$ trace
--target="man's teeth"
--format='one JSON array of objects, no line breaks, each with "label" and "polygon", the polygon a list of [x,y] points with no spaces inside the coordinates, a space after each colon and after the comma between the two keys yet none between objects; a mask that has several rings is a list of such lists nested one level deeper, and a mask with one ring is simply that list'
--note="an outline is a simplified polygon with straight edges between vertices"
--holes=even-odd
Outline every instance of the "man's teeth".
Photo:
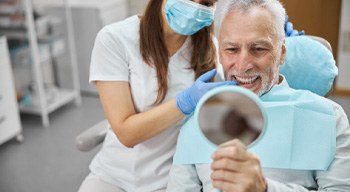
[{"label": "man's teeth", "polygon": [[254,82],[258,77],[259,76],[251,77],[241,77],[235,76],[236,79],[239,83],[244,84],[249,84]]}]

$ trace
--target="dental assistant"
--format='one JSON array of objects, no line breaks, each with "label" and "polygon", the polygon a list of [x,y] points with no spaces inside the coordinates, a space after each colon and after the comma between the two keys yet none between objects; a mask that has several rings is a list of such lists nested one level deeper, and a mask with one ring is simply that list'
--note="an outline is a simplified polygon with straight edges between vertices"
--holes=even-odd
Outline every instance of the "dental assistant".
[{"label": "dental assistant", "polygon": [[182,119],[192,112],[201,96],[212,88],[223,85],[235,84],[233,81],[211,82],[216,74],[216,48],[213,39],[213,22],[216,0],[150,0],[143,16],[133,16],[122,21],[104,27],[97,35],[91,58],[90,82],[96,85],[105,114],[109,122],[109,128],[102,148],[90,164],[90,173],[80,186],[79,192],[100,191],[106,192],[133,191],[149,192],[154,191],[164,191],[168,181],[168,176]]}]

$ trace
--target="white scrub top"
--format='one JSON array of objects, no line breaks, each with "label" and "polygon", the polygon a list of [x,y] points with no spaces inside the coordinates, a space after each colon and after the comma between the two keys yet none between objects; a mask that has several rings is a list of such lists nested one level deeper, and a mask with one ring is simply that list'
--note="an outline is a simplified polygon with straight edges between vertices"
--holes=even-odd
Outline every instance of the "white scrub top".
[{"label": "white scrub top", "polygon": [[[104,142],[102,148],[94,158],[90,166],[90,171],[102,179],[110,183],[120,187],[127,191],[140,191],[145,192],[165,189],[168,179],[168,174],[171,166],[180,125],[179,123],[169,128],[157,136],[131,148],[125,147],[118,139],[110,127]],[[139,26],[140,22],[138,16],[133,16],[123,21],[112,24],[105,27],[98,33],[92,54],[90,73],[90,82],[99,81],[128,81],[130,85],[133,101],[136,108],[137,112],[143,112],[149,110],[156,99],[158,86],[157,84],[156,71],[144,62],[139,50]],[[170,58],[169,65],[169,88],[166,96],[164,102],[175,97],[177,93],[192,85],[194,80],[194,72],[190,68],[190,58],[191,54],[190,43],[190,38],[187,38],[183,46]]]}]

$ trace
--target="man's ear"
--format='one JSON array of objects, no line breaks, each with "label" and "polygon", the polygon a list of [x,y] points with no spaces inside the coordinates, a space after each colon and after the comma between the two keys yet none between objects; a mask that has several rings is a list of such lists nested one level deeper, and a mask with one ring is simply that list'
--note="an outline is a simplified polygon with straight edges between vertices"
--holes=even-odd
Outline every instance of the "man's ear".
[{"label": "man's ear", "polygon": [[281,53],[280,62],[279,62],[281,66],[283,64],[286,56],[286,52],[287,52],[285,44],[285,40],[283,40]]}]

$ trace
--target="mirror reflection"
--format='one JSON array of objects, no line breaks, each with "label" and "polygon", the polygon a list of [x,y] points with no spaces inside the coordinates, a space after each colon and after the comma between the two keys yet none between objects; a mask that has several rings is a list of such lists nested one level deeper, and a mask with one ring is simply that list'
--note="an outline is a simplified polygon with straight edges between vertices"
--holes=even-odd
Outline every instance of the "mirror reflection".
[{"label": "mirror reflection", "polygon": [[200,107],[198,117],[199,125],[204,135],[212,142],[218,145],[233,139],[238,139],[246,145],[250,145],[256,141],[262,133],[264,128],[264,116],[261,108],[254,100],[244,93],[229,91],[225,91],[213,95],[206,100]]}]

